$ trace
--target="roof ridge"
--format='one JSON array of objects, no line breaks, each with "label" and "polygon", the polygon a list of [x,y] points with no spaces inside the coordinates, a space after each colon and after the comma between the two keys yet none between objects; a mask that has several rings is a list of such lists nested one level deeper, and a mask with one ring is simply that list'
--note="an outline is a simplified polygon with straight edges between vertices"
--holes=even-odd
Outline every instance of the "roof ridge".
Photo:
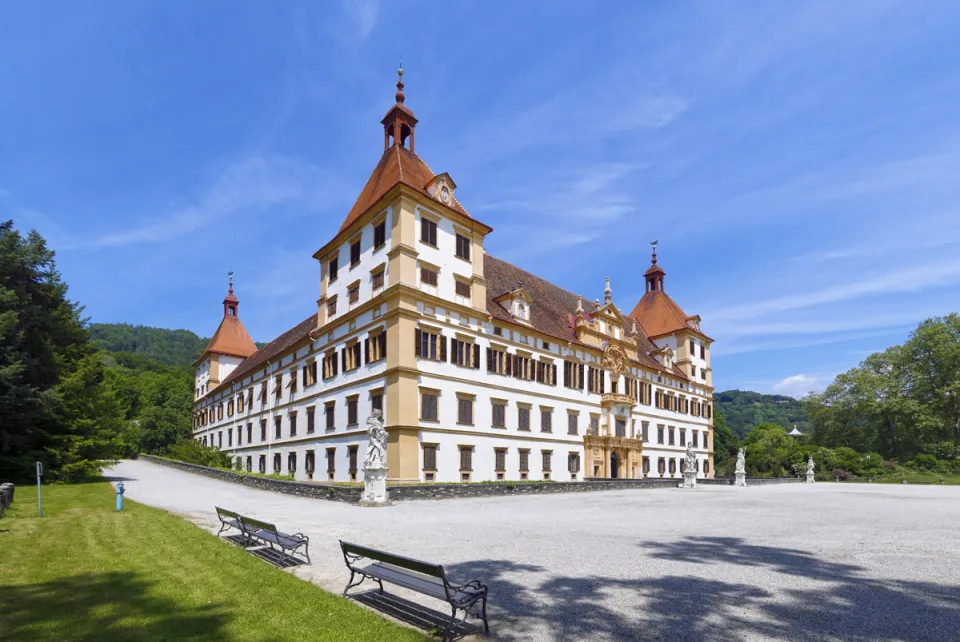
[{"label": "roof ridge", "polygon": [[399,177],[399,181],[403,183],[403,171],[402,156],[400,153],[400,145],[395,143],[393,147],[396,149],[396,153],[398,166]]}]

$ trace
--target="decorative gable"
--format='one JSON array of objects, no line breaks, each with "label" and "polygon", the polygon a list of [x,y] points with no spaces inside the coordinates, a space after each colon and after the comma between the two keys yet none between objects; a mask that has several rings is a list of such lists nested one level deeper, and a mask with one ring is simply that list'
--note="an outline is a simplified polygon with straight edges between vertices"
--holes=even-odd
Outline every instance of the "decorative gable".
[{"label": "decorative gable", "polygon": [[456,188],[456,184],[448,173],[442,173],[432,178],[424,187],[431,197],[439,201],[445,205],[450,206],[455,202],[454,197],[454,192]]},{"label": "decorative gable", "polygon": [[529,293],[518,283],[517,287],[511,291],[495,298],[495,301],[501,305],[518,323],[530,324],[531,320],[531,308],[533,304],[533,300]]}]

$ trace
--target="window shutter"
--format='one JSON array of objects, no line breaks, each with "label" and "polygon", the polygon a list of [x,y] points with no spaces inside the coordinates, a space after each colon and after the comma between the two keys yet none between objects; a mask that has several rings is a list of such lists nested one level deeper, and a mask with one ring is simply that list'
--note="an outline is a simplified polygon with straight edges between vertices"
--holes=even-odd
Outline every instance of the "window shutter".
[{"label": "window shutter", "polygon": [[302,386],[305,387],[307,386],[307,370],[308,366],[304,365],[302,368]]},{"label": "window shutter", "polygon": [[564,386],[569,387],[570,383],[571,363],[565,360],[564,365]]},{"label": "window shutter", "polygon": [[479,344],[474,344],[473,349],[473,369],[480,369],[480,348]]},{"label": "window shutter", "polygon": [[492,348],[487,348],[486,352],[487,372],[493,372],[492,353]]},{"label": "window shutter", "polygon": [[599,384],[600,382],[599,390],[600,394],[604,394],[605,386],[605,380],[606,378],[604,370],[599,370]]},{"label": "window shutter", "polygon": [[361,347],[359,341],[354,344],[353,348],[354,352],[354,365],[359,366],[361,358]]},{"label": "window shutter", "polygon": [[347,348],[346,347],[341,350],[341,365],[342,369],[346,372],[346,364]]},{"label": "window shutter", "polygon": [[417,329],[415,331],[415,356],[418,357],[422,356],[421,353],[421,330]]},{"label": "window shutter", "polygon": [[319,362],[315,361],[310,364],[310,365],[312,377],[314,382],[317,382],[317,377],[318,363]]},{"label": "window shutter", "polygon": [[449,359],[451,363],[455,363],[457,360],[456,340],[455,337],[449,337]]},{"label": "window shutter", "polygon": [[386,331],[380,333],[377,337],[377,341],[379,342],[380,352],[380,358],[382,359],[386,358]]},{"label": "window shutter", "polygon": [[447,361],[447,344],[446,340],[442,335],[438,335],[437,342],[438,340],[440,353],[439,357],[440,361]]},{"label": "window shutter", "polygon": [[579,364],[579,389],[582,390],[584,389],[584,364]]},{"label": "window shutter", "polygon": [[338,373],[338,362],[336,358],[336,352],[334,352],[331,359],[332,363],[332,368],[333,376],[336,376]]},{"label": "window shutter", "polygon": [[370,340],[368,336],[364,341],[364,363],[369,365],[370,361],[370,349],[369,351]]},{"label": "window shutter", "polygon": [[512,370],[513,372],[512,363],[513,355],[508,353],[504,353],[505,367],[505,374],[508,376],[512,376]]},{"label": "window shutter", "polygon": [[537,360],[535,363],[535,381],[542,383],[543,381],[543,372],[542,368],[543,364]]},{"label": "window shutter", "polygon": [[557,376],[558,370],[556,365],[554,364],[552,367],[552,385],[556,386],[557,384]]}]

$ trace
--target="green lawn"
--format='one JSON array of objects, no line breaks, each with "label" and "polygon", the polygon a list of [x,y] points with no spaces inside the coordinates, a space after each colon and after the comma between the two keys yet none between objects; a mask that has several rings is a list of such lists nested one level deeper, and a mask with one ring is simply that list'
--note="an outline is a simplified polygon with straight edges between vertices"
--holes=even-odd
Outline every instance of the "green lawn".
[{"label": "green lawn", "polygon": [[18,487],[14,507],[0,522],[0,640],[95,640],[99,641],[198,640],[302,641],[307,640],[425,640],[421,633],[390,623],[374,613],[279,570],[171,514],[126,500],[123,512],[115,513],[113,488],[105,482],[44,487],[44,518],[36,517],[36,488]]}]

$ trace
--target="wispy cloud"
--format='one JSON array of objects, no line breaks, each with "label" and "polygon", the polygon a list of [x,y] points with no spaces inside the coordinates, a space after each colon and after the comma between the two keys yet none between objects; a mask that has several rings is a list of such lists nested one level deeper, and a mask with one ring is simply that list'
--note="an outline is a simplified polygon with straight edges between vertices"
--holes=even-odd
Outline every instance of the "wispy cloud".
[{"label": "wispy cloud", "polygon": [[799,310],[829,303],[835,303],[871,295],[910,292],[914,292],[940,286],[951,285],[960,282],[960,259],[955,258],[939,262],[913,266],[871,278],[832,286],[821,289],[723,308],[710,313],[709,318],[718,321],[725,321],[743,319],[753,319],[764,315]]},{"label": "wispy cloud", "polygon": [[826,381],[819,376],[801,373],[787,377],[773,385],[771,389],[773,393],[784,395],[796,398],[801,398],[811,392],[820,392],[827,386]]},{"label": "wispy cloud", "polygon": [[346,15],[348,20],[352,25],[354,29],[351,35],[359,40],[366,40],[372,32],[376,24],[379,11],[379,0],[341,0],[341,6]]},{"label": "wispy cloud", "polygon": [[778,351],[805,348],[859,340],[869,338],[887,336],[897,333],[903,333],[916,325],[912,322],[908,324],[901,324],[864,332],[830,331],[828,336],[820,336],[816,335],[801,339],[786,339],[755,341],[720,341],[712,350],[713,357],[764,351]]},{"label": "wispy cloud", "polygon": [[265,211],[280,205],[298,204],[311,209],[322,200],[324,187],[328,187],[335,181],[330,174],[315,167],[286,157],[274,155],[246,158],[229,166],[221,172],[209,187],[202,192],[195,202],[149,219],[136,226],[67,243],[62,249],[73,250],[87,250],[143,244],[163,243],[183,237],[211,224],[228,218],[235,223],[238,217]]}]

